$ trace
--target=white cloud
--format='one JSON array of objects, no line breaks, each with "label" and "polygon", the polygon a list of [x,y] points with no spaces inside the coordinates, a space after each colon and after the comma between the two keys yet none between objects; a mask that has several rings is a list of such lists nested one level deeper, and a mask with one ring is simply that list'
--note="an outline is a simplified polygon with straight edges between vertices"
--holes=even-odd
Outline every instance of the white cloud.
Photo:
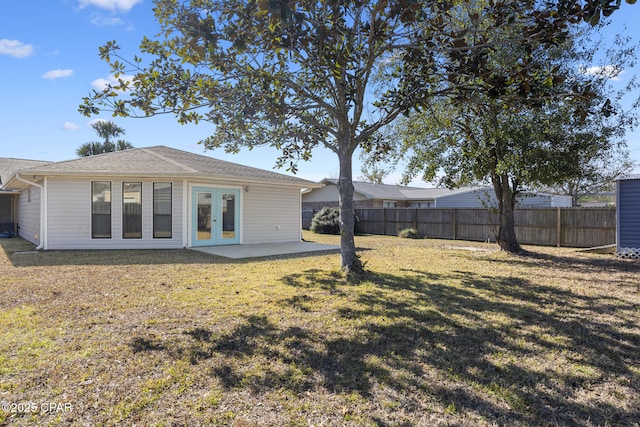
[{"label": "white cloud", "polygon": [[69,69],[55,69],[57,70],[52,70],[45,73],[41,76],[42,78],[47,79],[51,79],[51,80],[68,77],[72,76],[74,74],[73,70]]},{"label": "white cloud", "polygon": [[625,74],[625,71],[618,65],[607,65],[605,66],[599,66],[585,67],[581,68],[581,72],[586,75],[601,76],[615,81],[619,81],[621,76]]},{"label": "white cloud", "polygon": [[92,24],[98,27],[105,27],[120,26],[126,24],[122,19],[115,17],[106,17],[100,14],[92,14],[91,19]]},{"label": "white cloud", "polygon": [[68,131],[74,131],[78,129],[80,127],[76,124],[71,122],[66,122],[62,125],[62,129]]},{"label": "white cloud", "polygon": [[101,91],[103,90],[109,85],[110,81],[106,79],[101,78],[94,80],[91,84],[92,88],[96,90],[97,91]]},{"label": "white cloud", "polygon": [[112,11],[127,12],[134,6],[143,0],[79,0],[79,4],[80,8],[83,8],[91,6]]},{"label": "white cloud", "polygon": [[[118,85],[118,79],[114,78],[113,76],[109,76],[107,79],[101,78],[92,81],[91,85],[94,90],[98,91],[102,91],[107,88],[108,85]],[[119,78],[125,81],[129,81],[129,82],[133,80],[134,76],[122,75]]]},{"label": "white cloud", "polygon": [[32,54],[34,49],[32,45],[26,44],[17,40],[0,39],[0,54],[11,56],[18,58],[28,57]]}]

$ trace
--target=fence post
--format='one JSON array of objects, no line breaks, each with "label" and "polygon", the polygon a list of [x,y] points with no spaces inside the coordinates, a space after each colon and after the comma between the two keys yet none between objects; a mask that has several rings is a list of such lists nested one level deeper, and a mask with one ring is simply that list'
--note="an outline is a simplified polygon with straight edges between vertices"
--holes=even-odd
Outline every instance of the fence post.
[{"label": "fence post", "polygon": [[557,247],[561,247],[561,238],[562,232],[561,228],[562,224],[561,217],[561,208],[559,207],[557,208],[556,219],[556,245]]},{"label": "fence post", "polygon": [[418,210],[416,207],[414,210],[414,229],[418,230],[418,216],[417,214]]},{"label": "fence post", "polygon": [[452,223],[452,230],[453,240],[456,240],[457,236],[457,208],[453,208]]},{"label": "fence post", "polygon": [[386,235],[386,212],[384,207],[382,208],[383,224],[383,235]]}]

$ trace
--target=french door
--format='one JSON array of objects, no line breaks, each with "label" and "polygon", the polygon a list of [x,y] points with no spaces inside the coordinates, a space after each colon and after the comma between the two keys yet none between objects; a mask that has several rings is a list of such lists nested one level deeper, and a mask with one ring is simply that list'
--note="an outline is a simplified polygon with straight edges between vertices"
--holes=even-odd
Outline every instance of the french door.
[{"label": "french door", "polygon": [[239,190],[207,187],[192,187],[192,246],[202,246],[236,244],[240,243],[239,228],[239,198],[240,194]]}]

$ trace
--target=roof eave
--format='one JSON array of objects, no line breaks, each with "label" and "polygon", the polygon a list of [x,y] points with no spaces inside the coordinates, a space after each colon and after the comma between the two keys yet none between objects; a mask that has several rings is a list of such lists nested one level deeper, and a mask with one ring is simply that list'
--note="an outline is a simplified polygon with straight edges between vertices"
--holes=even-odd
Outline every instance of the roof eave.
[{"label": "roof eave", "polygon": [[[14,173],[12,173],[9,177],[7,181],[3,186],[3,189],[7,191],[19,191],[27,186],[27,184],[23,182],[19,181],[15,179],[16,173],[20,173],[18,172]],[[15,183],[19,183],[21,185],[16,186],[12,185]]]},{"label": "roof eave", "polygon": [[18,174],[24,177],[31,177],[35,180],[38,177],[65,177],[78,178],[82,177],[89,178],[128,177],[159,179],[199,179],[226,182],[240,182],[248,184],[258,184],[271,183],[289,187],[302,188],[322,188],[324,184],[317,183],[300,179],[300,181],[292,181],[263,178],[256,178],[237,176],[231,177],[224,175],[213,175],[197,173],[157,173],[126,171],[118,172],[98,171],[100,172],[77,171],[69,171],[39,170],[37,171],[26,169],[25,170],[17,171],[12,174],[7,182],[7,188],[9,188],[11,183],[18,180],[14,177]]}]

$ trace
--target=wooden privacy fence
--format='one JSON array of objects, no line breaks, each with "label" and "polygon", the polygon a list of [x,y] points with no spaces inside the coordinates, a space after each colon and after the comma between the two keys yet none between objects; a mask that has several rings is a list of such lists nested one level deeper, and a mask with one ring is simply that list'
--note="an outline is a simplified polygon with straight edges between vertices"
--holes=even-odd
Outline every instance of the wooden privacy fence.
[{"label": "wooden privacy fence", "polygon": [[312,220],[315,213],[319,212],[319,210],[313,209],[302,209],[302,229],[306,230],[310,230]]},{"label": "wooden privacy fence", "polygon": [[[355,210],[359,220],[359,232],[366,234],[393,235],[406,228],[416,228],[423,235],[429,238],[478,241],[494,241],[497,230],[498,214],[485,209],[439,208],[372,208]],[[526,244],[572,247],[591,247],[615,244],[616,238],[616,210],[609,208],[532,208],[515,210],[516,233],[519,243]],[[303,225],[309,225],[314,211],[303,211]]]}]

